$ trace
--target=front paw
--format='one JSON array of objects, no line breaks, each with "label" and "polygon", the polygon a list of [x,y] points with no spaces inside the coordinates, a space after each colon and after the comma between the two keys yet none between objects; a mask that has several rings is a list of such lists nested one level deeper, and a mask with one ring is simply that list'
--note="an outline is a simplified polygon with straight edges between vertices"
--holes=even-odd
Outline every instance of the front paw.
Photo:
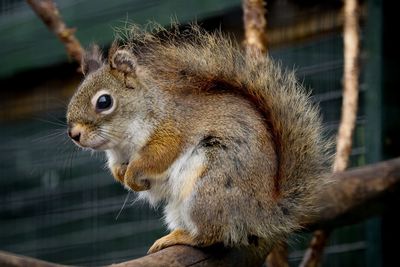
[{"label": "front paw", "polygon": [[124,180],[124,184],[134,191],[138,192],[141,191],[145,191],[150,189],[150,184],[149,180],[145,179],[142,178],[142,175],[136,173],[134,174],[130,173],[132,172],[127,171],[125,174]]},{"label": "front paw", "polygon": [[175,245],[183,245],[194,246],[194,247],[199,245],[187,231],[180,229],[176,229],[169,234],[157,240],[150,248],[147,254],[151,254],[159,251],[165,248]]},{"label": "front paw", "polygon": [[111,167],[111,171],[114,178],[118,181],[122,183],[124,183],[125,175],[127,168],[128,164],[116,164]]},{"label": "front paw", "polygon": [[161,250],[165,248],[173,245],[175,243],[173,242],[169,242],[169,241],[166,237],[162,237],[154,242],[154,243],[150,248],[147,253],[148,254],[152,254]]}]

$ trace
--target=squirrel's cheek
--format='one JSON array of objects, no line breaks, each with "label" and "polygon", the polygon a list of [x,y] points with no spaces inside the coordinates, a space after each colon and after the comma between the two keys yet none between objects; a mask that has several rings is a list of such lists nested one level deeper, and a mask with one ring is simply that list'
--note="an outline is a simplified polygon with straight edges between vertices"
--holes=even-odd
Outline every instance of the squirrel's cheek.
[{"label": "squirrel's cheek", "polygon": [[82,146],[88,148],[90,148],[94,150],[102,150],[109,149],[111,144],[110,140],[107,139],[99,135],[98,136],[95,132],[91,132],[83,136],[81,143]]}]

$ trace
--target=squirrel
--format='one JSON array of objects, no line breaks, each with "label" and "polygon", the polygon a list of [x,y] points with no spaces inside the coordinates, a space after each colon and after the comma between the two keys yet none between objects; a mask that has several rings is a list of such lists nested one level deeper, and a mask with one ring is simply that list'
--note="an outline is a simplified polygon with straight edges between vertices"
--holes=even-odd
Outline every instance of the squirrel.
[{"label": "squirrel", "polygon": [[265,241],[269,247],[300,227],[301,220],[315,209],[314,197],[325,182],[330,165],[330,142],[324,136],[319,108],[311,101],[310,96],[296,78],[294,72],[284,70],[270,58],[257,51],[246,53],[230,38],[219,31],[209,33],[196,24],[183,28],[175,24],[170,30],[158,26],[149,31],[133,25],[125,38],[117,37],[109,50],[108,58],[104,59],[98,46],[93,46],[84,54],[81,67],[85,77],[70,101],[67,112],[68,134],[75,144],[90,150],[105,151],[109,168],[113,176],[129,190],[136,191],[139,199],[147,200],[153,207],[164,203],[164,218],[170,233],[155,242],[149,253],[177,244],[201,247],[222,243],[226,246],[247,246],[253,236]]}]

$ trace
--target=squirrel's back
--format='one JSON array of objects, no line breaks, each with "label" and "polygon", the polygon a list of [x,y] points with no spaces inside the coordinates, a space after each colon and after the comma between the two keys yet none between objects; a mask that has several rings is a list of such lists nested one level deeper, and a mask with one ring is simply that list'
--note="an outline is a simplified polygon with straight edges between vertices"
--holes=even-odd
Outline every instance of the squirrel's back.
[{"label": "squirrel's back", "polygon": [[184,93],[199,92],[228,92],[236,94],[252,102],[257,110],[262,114],[267,128],[272,137],[275,152],[277,160],[277,171],[274,178],[274,198],[278,201],[280,210],[292,218],[299,218],[309,214],[313,207],[313,199],[319,187],[326,183],[325,178],[329,168],[331,158],[329,154],[330,144],[323,135],[322,122],[318,108],[311,101],[309,95],[295,77],[293,72],[282,70],[280,66],[268,57],[256,52],[246,54],[230,39],[218,32],[214,33],[209,33],[195,25],[185,29],[181,29],[175,24],[171,31],[157,26],[151,31],[145,31],[136,26],[131,29],[124,41],[119,40],[113,45],[114,50],[125,47],[133,51],[138,61],[138,65],[146,66],[146,70],[151,74],[153,86]]}]

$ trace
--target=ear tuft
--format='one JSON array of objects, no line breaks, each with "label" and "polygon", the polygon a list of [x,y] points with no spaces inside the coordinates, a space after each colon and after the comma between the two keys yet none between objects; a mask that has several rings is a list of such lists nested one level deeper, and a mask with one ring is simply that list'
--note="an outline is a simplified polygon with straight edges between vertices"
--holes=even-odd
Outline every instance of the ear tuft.
[{"label": "ear tuft", "polygon": [[113,46],[110,50],[109,60],[110,66],[110,67],[119,71],[125,74],[127,74],[135,76],[135,74],[137,66],[137,62],[136,58],[129,50],[125,49],[117,49]]},{"label": "ear tuft", "polygon": [[85,51],[85,52],[82,59],[81,68],[84,75],[88,75],[90,73],[95,71],[101,67],[104,64],[103,61],[102,53],[98,45],[94,44],[92,45],[91,45],[89,49]]}]

